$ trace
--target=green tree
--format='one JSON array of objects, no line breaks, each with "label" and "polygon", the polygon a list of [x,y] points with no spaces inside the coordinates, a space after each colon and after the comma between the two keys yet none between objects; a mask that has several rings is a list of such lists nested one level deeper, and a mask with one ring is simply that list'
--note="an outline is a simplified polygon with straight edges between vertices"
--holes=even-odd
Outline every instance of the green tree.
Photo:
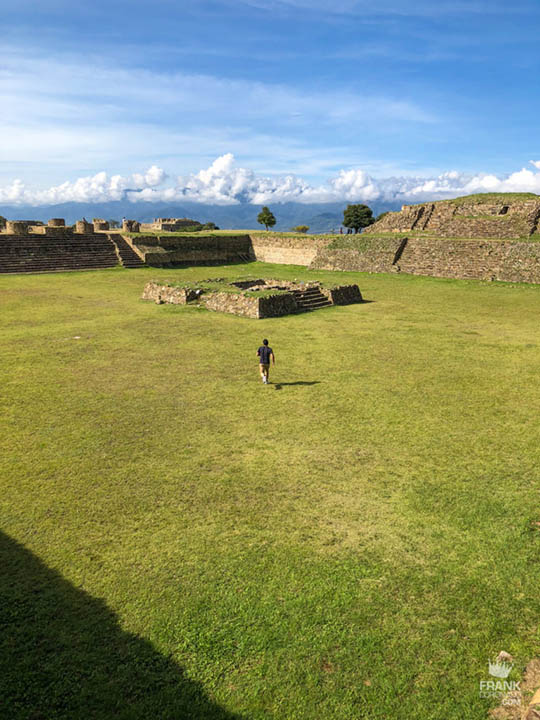
[{"label": "green tree", "polygon": [[300,225],[292,228],[292,231],[300,233],[307,233],[309,229],[309,226],[305,225]]},{"label": "green tree", "polygon": [[350,204],[344,211],[344,219],[343,224],[345,227],[354,229],[356,234],[361,229],[366,227],[374,223],[374,220],[372,211],[366,204]]},{"label": "green tree", "polygon": [[276,223],[276,218],[267,206],[264,206],[261,212],[257,215],[257,220],[259,224],[264,224],[267,231],[269,227],[273,227]]}]

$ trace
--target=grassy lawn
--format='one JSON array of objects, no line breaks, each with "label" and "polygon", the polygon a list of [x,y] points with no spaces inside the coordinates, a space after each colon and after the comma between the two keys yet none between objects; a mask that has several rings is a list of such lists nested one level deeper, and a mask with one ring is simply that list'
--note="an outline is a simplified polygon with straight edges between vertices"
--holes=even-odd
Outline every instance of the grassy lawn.
[{"label": "grassy lawn", "polygon": [[[256,264],[214,268],[114,270],[27,276],[0,276],[0,316],[2,320],[0,471],[0,683],[0,717],[11,720],[145,718],[324,720],[463,720],[484,718],[495,701],[479,698],[479,681],[490,679],[486,662],[504,648],[517,662],[509,678],[517,681],[526,662],[540,652],[540,427],[540,286],[324,271]],[[189,281],[243,275],[274,278],[358,282],[367,303],[276,319],[252,320],[191,307],[159,306],[139,299],[146,280]],[[267,388],[259,380],[255,354],[262,338],[267,336],[278,360]]]}]

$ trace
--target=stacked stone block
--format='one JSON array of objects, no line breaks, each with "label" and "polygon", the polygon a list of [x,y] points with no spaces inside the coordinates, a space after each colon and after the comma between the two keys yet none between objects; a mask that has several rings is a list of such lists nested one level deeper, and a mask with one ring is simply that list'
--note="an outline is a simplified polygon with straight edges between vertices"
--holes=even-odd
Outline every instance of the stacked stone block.
[{"label": "stacked stone block", "polygon": [[406,233],[423,231],[439,237],[494,238],[507,239],[527,237],[537,232],[540,219],[540,197],[536,199],[494,202],[461,202],[443,201],[410,206],[403,206],[401,212],[388,213],[378,222],[367,228],[364,232],[372,235],[389,232]]}]

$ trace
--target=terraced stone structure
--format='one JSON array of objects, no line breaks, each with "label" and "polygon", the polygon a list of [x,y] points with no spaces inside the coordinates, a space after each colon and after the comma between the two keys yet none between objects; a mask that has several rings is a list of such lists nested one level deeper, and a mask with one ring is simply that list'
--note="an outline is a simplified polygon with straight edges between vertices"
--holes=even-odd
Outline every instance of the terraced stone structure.
[{"label": "terraced stone structure", "polygon": [[216,279],[201,282],[198,286],[175,285],[150,282],[144,287],[142,299],[153,301],[158,304],[166,303],[184,305],[194,302],[204,306],[208,309],[257,319],[283,316],[295,313],[312,311],[333,305],[345,305],[363,302],[358,285],[338,286],[326,288],[318,283],[297,283],[279,280],[247,279],[232,281]]},{"label": "terraced stone structure", "polygon": [[[124,220],[122,231],[110,231],[107,222],[96,218],[92,224],[80,219],[73,227],[66,227],[62,218],[54,218],[46,225],[36,221],[7,221],[0,229],[0,272],[34,272],[112,267],[120,263],[126,267],[154,266],[169,267],[234,264],[255,261],[304,266],[314,269],[373,272],[400,272],[432,276],[540,283],[540,195],[524,194],[487,194],[404,207],[400,213],[390,213],[359,235],[334,237],[255,232],[243,234],[188,232],[196,221],[187,219],[161,218],[152,225],[152,234],[138,233],[142,226],[134,220]],[[168,227],[183,232],[167,232]]]},{"label": "terraced stone structure", "polygon": [[529,237],[538,231],[540,219],[540,196],[532,194],[494,194],[473,195],[450,200],[403,206],[401,212],[390,212],[379,221],[365,229],[365,233],[376,235],[382,233],[425,233],[439,237],[458,238],[489,238],[508,239]]},{"label": "terraced stone structure", "polygon": [[66,226],[62,218],[54,218],[46,225],[29,221],[8,221],[0,231],[0,273],[21,273],[112,268],[120,264],[129,267],[138,267],[145,264],[120,235],[114,235],[102,232],[95,232],[93,225],[83,220],[79,221],[73,226]]}]

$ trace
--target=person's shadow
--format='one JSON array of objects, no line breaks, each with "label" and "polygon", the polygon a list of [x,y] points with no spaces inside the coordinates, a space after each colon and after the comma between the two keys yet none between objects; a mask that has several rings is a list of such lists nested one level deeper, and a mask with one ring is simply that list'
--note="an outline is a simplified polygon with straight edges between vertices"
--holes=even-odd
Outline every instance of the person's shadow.
[{"label": "person's shadow", "polygon": [[279,390],[286,386],[310,386],[320,384],[320,381],[297,381],[293,382],[286,382],[274,383],[275,390]]},{"label": "person's shadow", "polygon": [[0,532],[0,718],[12,720],[241,720],[240,716],[228,712],[209,699],[200,685],[186,677],[181,667],[155,650],[150,643],[121,629],[116,616],[103,602],[76,588],[56,572],[48,568],[35,556],[16,541]]}]

